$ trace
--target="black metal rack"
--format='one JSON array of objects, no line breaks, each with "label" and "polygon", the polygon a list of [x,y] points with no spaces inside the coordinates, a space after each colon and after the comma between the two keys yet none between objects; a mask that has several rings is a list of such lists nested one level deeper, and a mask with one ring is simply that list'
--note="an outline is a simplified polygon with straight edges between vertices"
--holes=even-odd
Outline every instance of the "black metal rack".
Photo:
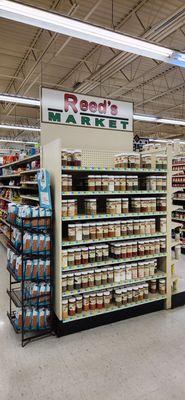
[{"label": "black metal rack", "polygon": [[[16,255],[21,258],[21,276],[17,275],[11,265],[7,263],[7,269],[10,274],[9,288],[7,291],[10,299],[8,317],[16,333],[20,333],[22,341],[22,348],[30,341],[52,334],[53,330],[53,222],[52,217],[45,216],[44,217],[18,218],[13,222],[9,221],[11,229],[10,230],[10,239],[8,242],[8,248]],[[50,241],[50,250],[37,251],[26,253],[24,250],[24,233],[29,232],[35,234],[45,234],[49,235]],[[50,274],[46,275],[46,270],[44,276],[38,276],[38,270],[35,277],[26,277],[26,260],[42,260],[44,261],[49,260],[50,264]],[[33,308],[37,310],[39,316],[41,308],[45,310],[44,318],[45,324],[41,327],[38,323],[30,328],[27,327],[25,322],[26,310],[30,309],[30,313]],[[26,286],[29,282],[32,283],[49,285],[49,292],[41,293],[35,296],[28,296],[26,290]],[[13,243],[12,231],[13,228],[17,228],[21,234],[20,247]],[[17,326],[16,321],[15,307],[21,308],[22,312],[21,322],[21,326]],[[46,317],[46,309],[48,309],[50,314],[49,319],[49,323]]]}]

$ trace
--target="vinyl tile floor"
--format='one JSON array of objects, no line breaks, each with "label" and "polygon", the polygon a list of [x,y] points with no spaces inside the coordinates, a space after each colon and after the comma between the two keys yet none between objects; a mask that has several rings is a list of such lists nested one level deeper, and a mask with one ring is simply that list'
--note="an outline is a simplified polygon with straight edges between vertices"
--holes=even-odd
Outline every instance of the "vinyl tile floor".
[{"label": "vinyl tile floor", "polygon": [[158,312],[82,332],[61,338],[50,337],[41,341],[29,344],[22,350],[20,343],[20,337],[15,334],[6,316],[8,301],[6,290],[8,283],[8,274],[5,267],[6,263],[5,250],[0,246],[1,267],[0,272],[0,400],[139,400],[183,400],[185,396],[185,381],[184,377],[185,365],[185,306],[172,310]]}]

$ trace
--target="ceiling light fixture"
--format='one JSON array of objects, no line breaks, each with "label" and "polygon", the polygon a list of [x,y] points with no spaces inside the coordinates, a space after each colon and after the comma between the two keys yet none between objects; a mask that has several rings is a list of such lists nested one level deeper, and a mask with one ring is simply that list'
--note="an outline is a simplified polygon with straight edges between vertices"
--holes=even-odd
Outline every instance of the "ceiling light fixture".
[{"label": "ceiling light fixture", "polygon": [[111,47],[120,50],[163,61],[164,62],[185,67],[185,61],[182,60],[183,54],[176,52],[173,50],[142,40],[127,36],[123,34],[83,22],[53,13],[45,11],[8,0],[0,0],[0,17],[26,24],[38,27],[65,35],[101,45]]},{"label": "ceiling light fixture", "polygon": [[29,98],[17,96],[12,95],[8,94],[0,93],[0,102],[5,102],[16,103],[25,105],[36,106],[40,106],[40,100]]},{"label": "ceiling light fixture", "polygon": [[40,132],[41,130],[40,128],[28,126],[14,125],[0,124],[0,128],[2,129],[6,129],[21,130],[25,131]]},{"label": "ceiling light fixture", "polygon": [[137,121],[150,122],[165,124],[175,125],[184,126],[185,126],[185,120],[181,120],[171,119],[161,118],[153,116],[141,115],[134,114],[133,117],[133,119]]},{"label": "ceiling light fixture", "polygon": [[[16,140],[10,139],[0,139],[0,142],[12,143],[25,144],[39,144],[39,142],[31,141]],[[1,148],[0,150],[2,150]]]}]

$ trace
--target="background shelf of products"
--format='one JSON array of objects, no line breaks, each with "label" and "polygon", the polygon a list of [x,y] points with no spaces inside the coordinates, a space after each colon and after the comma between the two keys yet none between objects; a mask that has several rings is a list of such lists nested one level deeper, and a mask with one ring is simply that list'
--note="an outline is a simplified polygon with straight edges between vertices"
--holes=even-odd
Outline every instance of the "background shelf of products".
[{"label": "background shelf of products", "polygon": [[[102,160],[102,151],[84,149],[75,153],[72,149],[67,151],[67,160],[65,150],[59,151],[59,140],[44,146],[43,159],[43,164],[50,172],[54,195],[56,224],[55,237],[55,312],[59,320],[65,323],[142,304],[165,299],[165,307],[170,309],[171,303],[171,229],[170,222],[166,220],[166,216],[171,210],[171,147],[169,146],[165,155],[160,156],[160,150],[151,154],[136,155],[138,153],[127,154],[124,160],[124,165],[114,164],[114,152],[104,153]],[[128,252],[125,257],[124,249],[121,258],[113,253],[114,246],[126,247]],[[123,221],[127,224],[132,223],[131,232],[121,233],[121,227]],[[143,232],[143,223],[146,227],[151,224],[150,220],[154,220],[153,230]],[[124,199],[122,204],[118,206],[117,211],[110,212],[113,203],[119,202]],[[132,241],[135,251],[131,256],[126,245],[130,246]],[[107,259],[102,259],[101,251],[104,246]],[[143,205],[145,200],[144,210],[138,209],[138,202]],[[50,152],[56,156],[52,166]],[[135,292],[135,297],[129,297],[129,290]],[[128,199],[128,209],[124,209],[125,199]],[[135,198],[136,204],[136,209],[131,205]],[[128,302],[124,299],[128,288]],[[87,201],[92,200],[89,211]],[[160,248],[160,239],[165,247]],[[138,233],[138,224],[141,220],[140,229]],[[109,200],[109,209],[106,201]],[[112,237],[112,228],[115,234]],[[149,268],[147,261],[151,264]]]},{"label": "background shelf of products", "polygon": [[[174,209],[172,212],[172,221],[176,222],[182,225],[180,229],[176,228],[175,232],[176,238],[180,236],[181,252],[184,253],[185,251],[185,238],[184,234],[185,222],[185,175],[185,157],[181,156],[180,156],[173,158],[172,167],[173,175],[172,179],[173,193],[173,201]],[[176,250],[179,251],[179,249]]]},{"label": "background shelf of products", "polygon": [[[39,204],[38,191],[38,187],[36,181],[35,183],[36,174],[39,170],[40,166],[40,155],[38,152],[37,154],[26,156],[22,159],[18,159],[15,161],[9,162],[5,159],[5,163],[0,166],[0,231],[0,240],[3,245],[7,248],[7,240],[10,236],[10,230],[11,228],[7,222],[7,210],[9,202],[13,202],[21,204],[32,204],[37,205]],[[11,156],[9,157],[15,158],[15,156]]]}]

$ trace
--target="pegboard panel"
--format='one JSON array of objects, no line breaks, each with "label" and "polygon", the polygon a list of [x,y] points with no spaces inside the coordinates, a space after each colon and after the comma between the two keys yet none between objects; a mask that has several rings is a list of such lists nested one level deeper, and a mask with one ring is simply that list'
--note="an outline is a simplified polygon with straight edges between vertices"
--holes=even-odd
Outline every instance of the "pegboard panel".
[{"label": "pegboard panel", "polygon": [[86,149],[82,150],[82,166],[85,167],[112,167],[110,168],[114,167],[114,155],[117,153],[114,151],[107,151],[92,149]]}]

